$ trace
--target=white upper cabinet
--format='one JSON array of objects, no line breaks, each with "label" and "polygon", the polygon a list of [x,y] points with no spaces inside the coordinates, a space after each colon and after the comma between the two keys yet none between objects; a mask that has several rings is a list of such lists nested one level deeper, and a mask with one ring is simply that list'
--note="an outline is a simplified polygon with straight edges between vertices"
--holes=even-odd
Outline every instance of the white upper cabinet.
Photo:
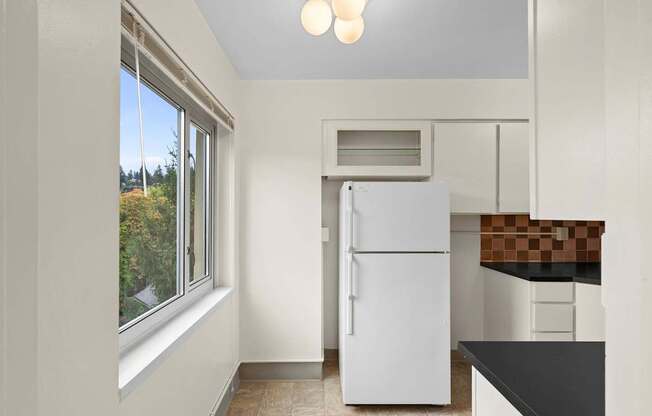
[{"label": "white upper cabinet", "polygon": [[497,124],[493,123],[451,122],[443,122],[434,124],[434,178],[445,182],[449,185],[450,195],[451,213],[489,213],[497,211]]},{"label": "white upper cabinet", "polygon": [[432,140],[431,125],[430,121],[394,120],[328,120],[323,123],[322,175],[333,179],[346,178],[425,178],[431,176]]},{"label": "white upper cabinet", "polygon": [[499,153],[498,164],[499,168],[498,205],[498,211],[502,213],[529,213],[529,177],[528,172],[529,150],[529,128],[527,123],[504,123],[499,125]]},{"label": "white upper cabinet", "polygon": [[530,172],[531,212],[535,218],[578,219],[602,219],[604,215],[603,207],[605,154],[604,97],[604,45],[603,2],[599,0],[529,0],[530,28],[530,77],[532,102],[530,119],[531,129]]}]

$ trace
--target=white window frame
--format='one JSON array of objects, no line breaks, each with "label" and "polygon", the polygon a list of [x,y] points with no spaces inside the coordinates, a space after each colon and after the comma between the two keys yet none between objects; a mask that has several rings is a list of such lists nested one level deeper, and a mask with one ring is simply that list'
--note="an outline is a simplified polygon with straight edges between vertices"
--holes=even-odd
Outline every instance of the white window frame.
[{"label": "white window frame", "polygon": [[[180,110],[179,131],[179,149],[177,199],[177,276],[178,294],[122,326],[118,328],[120,353],[124,352],[198,300],[213,291],[217,285],[218,243],[217,224],[219,201],[219,180],[217,176],[219,159],[218,148],[218,124],[224,125],[210,115],[187,94],[176,85],[142,52],[139,56],[141,83],[152,89],[161,97]],[[189,255],[187,251],[189,240],[187,207],[190,191],[188,176],[188,148],[189,132],[191,123],[208,134],[207,147],[207,180],[208,194],[206,200],[206,234],[208,275],[191,283],[189,279]],[[121,67],[135,74],[135,65],[133,44],[123,36],[122,41]]]}]

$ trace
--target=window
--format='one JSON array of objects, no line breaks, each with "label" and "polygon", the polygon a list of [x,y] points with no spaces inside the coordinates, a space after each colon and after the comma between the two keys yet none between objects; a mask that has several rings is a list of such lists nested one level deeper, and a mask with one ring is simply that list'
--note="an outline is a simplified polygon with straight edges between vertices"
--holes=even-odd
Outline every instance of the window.
[{"label": "window", "polygon": [[208,161],[209,143],[210,135],[192,122],[190,132],[190,140],[188,153],[189,165],[190,200],[189,207],[189,222],[190,226],[189,233],[189,277],[191,284],[200,281],[209,275],[208,262],[209,252],[208,237],[209,233],[208,210],[208,186],[209,180]]},{"label": "window", "polygon": [[160,71],[143,54],[139,55],[140,87],[140,106],[133,48],[130,43],[123,41],[122,62],[120,73],[120,201],[119,310],[118,325],[121,336],[121,346],[128,344],[166,319],[201,295],[211,290],[214,283],[212,266],[214,262],[212,212],[217,170],[214,139],[218,124]]}]

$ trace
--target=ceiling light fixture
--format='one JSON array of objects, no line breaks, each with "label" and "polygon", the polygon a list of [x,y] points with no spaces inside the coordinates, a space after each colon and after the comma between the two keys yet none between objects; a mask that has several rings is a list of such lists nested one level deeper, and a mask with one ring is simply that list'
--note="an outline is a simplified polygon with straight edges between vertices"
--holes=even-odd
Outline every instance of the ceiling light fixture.
[{"label": "ceiling light fixture", "polygon": [[301,14],[301,21],[304,28],[308,33],[315,36],[319,36],[327,32],[330,27],[334,13],[336,17],[334,27],[334,31],[336,36],[339,41],[345,44],[352,44],[358,41],[364,32],[365,24],[362,15],[368,0],[332,0],[331,5],[325,0],[309,0],[304,4]]},{"label": "ceiling light fixture", "polygon": [[330,5],[324,0],[308,0],[303,6],[301,14],[301,21],[305,30],[312,35],[317,36],[324,34],[330,28],[332,20],[332,15]]},{"label": "ceiling light fixture", "polygon": [[353,20],[361,16],[364,9],[366,5],[366,0],[332,0],[332,7],[335,15],[339,18],[343,20]]},{"label": "ceiling light fixture", "polygon": [[364,31],[364,19],[360,16],[352,20],[343,20],[339,18],[336,18],[334,26],[334,31],[336,36],[339,41],[345,44],[350,44],[354,43],[360,39]]}]

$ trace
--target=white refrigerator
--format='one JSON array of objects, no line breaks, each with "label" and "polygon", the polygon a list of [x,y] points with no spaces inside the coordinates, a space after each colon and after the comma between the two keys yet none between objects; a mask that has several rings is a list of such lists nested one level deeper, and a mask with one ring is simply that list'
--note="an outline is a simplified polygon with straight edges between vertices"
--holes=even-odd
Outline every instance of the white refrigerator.
[{"label": "white refrigerator", "polygon": [[345,182],[340,192],[340,217],[339,342],[340,374],[344,404],[451,404],[450,355],[450,218],[448,189],[445,184],[426,182]]}]

